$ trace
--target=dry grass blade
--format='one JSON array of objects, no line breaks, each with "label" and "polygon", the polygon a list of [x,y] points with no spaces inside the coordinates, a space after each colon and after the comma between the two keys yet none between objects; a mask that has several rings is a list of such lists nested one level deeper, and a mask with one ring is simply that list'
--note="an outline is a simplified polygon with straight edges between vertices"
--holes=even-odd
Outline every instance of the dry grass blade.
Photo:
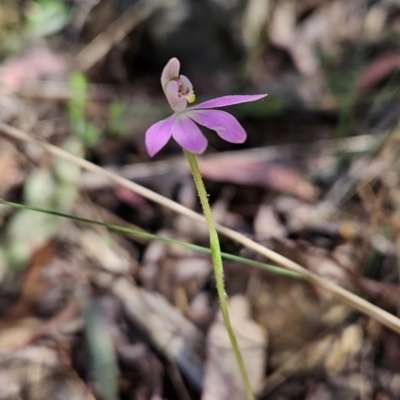
[{"label": "dry grass blade", "polygon": [[[239,166],[249,164],[249,162],[272,162],[284,160],[289,160],[295,155],[302,154],[331,155],[335,152],[345,153],[343,154],[369,152],[375,148],[382,139],[379,135],[360,135],[360,136],[334,140],[323,139],[308,143],[287,144],[271,146],[267,148],[259,148],[240,150],[204,155],[198,160],[201,173],[203,165],[209,162],[234,163]],[[130,180],[134,180],[151,176],[164,175],[172,172],[185,173],[189,173],[190,169],[183,155],[173,157],[159,161],[139,163],[123,166],[117,170],[113,171]],[[81,187],[91,190],[104,188],[110,186],[110,180],[102,175],[90,173],[83,174],[80,183]],[[36,89],[42,94],[45,89],[42,85]],[[94,92],[98,85],[92,85]]]},{"label": "dry grass blade", "polygon": [[110,25],[105,31],[101,33],[80,52],[72,61],[72,68],[81,70],[82,71],[87,71],[100,60],[110,51],[112,47],[121,42],[130,31],[148,17],[155,9],[155,3],[151,3],[148,1],[143,1],[133,5],[112,23]]},{"label": "dry grass blade", "polygon": [[[255,251],[276,263],[288,269],[302,274],[309,282],[327,290],[335,296],[339,300],[370,317],[396,332],[400,334],[400,319],[337,285],[307,270],[300,265],[265,247],[248,238],[240,233],[220,225],[215,225],[219,233]],[[9,136],[22,141],[33,143],[41,146],[51,154],[69,161],[83,168],[102,175],[148,199],[160,204],[176,212],[202,223],[206,223],[203,216],[175,202],[139,185],[100,167],[88,161],[73,155],[55,146],[33,138],[20,130],[0,122],[0,131]]]}]

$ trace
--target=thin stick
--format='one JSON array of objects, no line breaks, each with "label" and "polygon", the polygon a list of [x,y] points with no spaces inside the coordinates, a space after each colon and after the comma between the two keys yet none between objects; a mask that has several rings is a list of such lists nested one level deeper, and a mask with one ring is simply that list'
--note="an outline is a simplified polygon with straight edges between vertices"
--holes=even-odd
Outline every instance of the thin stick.
[{"label": "thin stick", "polygon": [[[221,234],[255,251],[276,263],[292,271],[300,273],[310,282],[330,292],[338,299],[364,314],[374,319],[395,332],[400,333],[400,319],[341,287],[309,271],[300,265],[269,249],[257,243],[240,233],[218,224],[215,224],[216,230]],[[0,123],[0,131],[9,136],[19,140],[40,145],[47,151],[56,156],[69,161],[85,169],[102,174],[117,183],[148,199],[199,222],[206,223],[205,218],[201,215],[179,204],[156,193],[133,182],[132,182],[79,157],[73,155],[55,146],[33,138],[20,130],[6,124]]]},{"label": "thin stick", "polygon": [[105,56],[110,51],[112,47],[116,45],[123,40],[130,31],[148,17],[156,8],[156,2],[142,1],[133,5],[120,16],[111,23],[108,28],[93,39],[72,61],[71,67],[86,72]]}]

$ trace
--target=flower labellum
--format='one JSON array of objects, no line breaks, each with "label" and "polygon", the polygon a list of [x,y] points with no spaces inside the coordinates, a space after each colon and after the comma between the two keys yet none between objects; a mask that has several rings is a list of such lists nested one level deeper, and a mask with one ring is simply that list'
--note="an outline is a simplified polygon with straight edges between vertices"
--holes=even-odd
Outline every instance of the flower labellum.
[{"label": "flower labellum", "polygon": [[172,58],[164,68],[161,77],[161,84],[166,97],[174,113],[173,115],[152,125],[147,131],[145,137],[145,142],[148,154],[152,157],[163,148],[172,136],[181,147],[191,152],[200,154],[207,148],[207,140],[196,123],[215,131],[223,139],[232,143],[243,143],[246,139],[246,132],[237,120],[230,114],[224,111],[212,109],[217,107],[221,107],[254,101],[264,98],[267,94],[253,95],[233,95],[220,97],[204,102],[192,107],[186,105],[195,101],[195,96],[192,83],[185,75],[179,75],[180,63],[177,58]]}]

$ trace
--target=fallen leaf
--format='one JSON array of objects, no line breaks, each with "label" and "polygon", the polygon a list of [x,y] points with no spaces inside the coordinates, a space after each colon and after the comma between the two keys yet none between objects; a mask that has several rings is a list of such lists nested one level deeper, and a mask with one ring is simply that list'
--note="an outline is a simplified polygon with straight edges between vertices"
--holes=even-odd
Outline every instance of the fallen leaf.
[{"label": "fallen leaf", "polygon": [[281,164],[269,162],[254,162],[242,163],[239,165],[235,164],[234,160],[228,159],[202,160],[199,162],[201,172],[205,178],[220,182],[227,182],[246,185],[254,185],[268,188],[280,192],[286,193],[308,201],[314,201],[318,193],[317,189],[302,176],[300,172],[293,168]]},{"label": "fallen leaf", "polygon": [[[227,332],[220,314],[210,329],[207,340],[207,357],[206,361],[202,400],[242,400],[246,398],[240,374]],[[235,296],[230,298],[229,305],[232,325],[236,335],[239,347],[242,353],[244,363],[246,367],[253,392],[257,393],[261,388],[263,378],[266,365],[266,356],[267,338],[264,330],[250,318],[250,307],[246,298],[242,296]]]},{"label": "fallen leaf", "polygon": [[375,298],[379,297],[382,300],[386,302],[388,306],[394,307],[397,309],[400,305],[400,285],[386,282],[382,282],[367,278],[361,277],[355,279],[356,284],[369,295]]},{"label": "fallen leaf", "polygon": [[363,331],[360,325],[354,324],[345,328],[334,342],[325,360],[325,368],[331,372],[338,372],[344,369],[345,366],[353,361],[355,361],[363,344]]},{"label": "fallen leaf", "polygon": [[[323,49],[326,53],[337,54],[340,50],[340,44],[344,41],[354,41],[359,38],[364,22],[363,13],[354,11],[350,1],[333,0],[328,1],[313,10],[303,19],[297,13],[298,3],[290,0],[281,0],[276,2],[273,15],[269,29],[271,43],[286,50],[291,56],[299,72],[307,76],[315,77],[319,69],[318,49]],[[338,25],[342,29],[337,29]]]},{"label": "fallen leaf", "polygon": [[3,64],[0,69],[0,87],[2,87],[9,92],[16,92],[25,83],[37,80],[56,74],[62,73],[66,70],[67,66],[65,59],[61,56],[50,51],[50,50],[43,48],[36,48],[21,56],[11,59]]},{"label": "fallen leaf", "polygon": [[1,140],[0,149],[0,170],[2,171],[0,179],[0,194],[2,197],[14,186],[19,183],[22,177],[21,169],[22,159],[21,155],[15,147],[9,141],[5,140]]},{"label": "fallen leaf", "polygon": [[2,326],[0,334],[0,355],[3,355],[20,347],[29,342],[29,341],[34,334],[36,330],[40,327],[42,323],[39,319],[33,318],[26,318],[21,320],[17,323],[7,326]]},{"label": "fallen leaf", "polygon": [[61,398],[79,400],[96,400],[86,385],[71,367],[62,364],[62,359],[57,349],[41,346],[32,345],[28,347],[21,349],[14,353],[12,361],[0,361],[0,400],[27,398],[25,399],[35,400]]},{"label": "fallen leaf", "polygon": [[260,239],[281,238],[286,236],[286,230],[283,224],[279,220],[271,205],[267,204],[261,204],[255,218],[254,223],[254,228],[257,238]]}]

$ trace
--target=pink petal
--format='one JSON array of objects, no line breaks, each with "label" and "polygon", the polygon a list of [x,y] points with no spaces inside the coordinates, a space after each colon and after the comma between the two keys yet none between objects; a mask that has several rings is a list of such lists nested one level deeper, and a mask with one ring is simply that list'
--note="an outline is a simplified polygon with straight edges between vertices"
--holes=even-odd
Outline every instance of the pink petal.
[{"label": "pink petal", "polygon": [[161,79],[161,84],[163,88],[164,91],[166,91],[166,86],[168,82],[175,78],[179,78],[180,65],[180,61],[176,58],[171,58],[164,68],[162,72]]},{"label": "pink petal", "polygon": [[146,132],[145,137],[145,144],[148,154],[152,157],[164,147],[169,140],[172,134],[172,129],[175,119],[175,115],[174,115],[152,125]]},{"label": "pink petal", "polygon": [[246,139],[247,136],[245,131],[235,117],[225,111],[215,110],[192,110],[185,113],[187,115],[197,123],[217,132],[220,137],[225,140],[232,143],[243,143]]},{"label": "pink petal", "polygon": [[257,95],[231,95],[220,97],[206,101],[195,106],[191,107],[191,109],[205,109],[210,108],[221,107],[255,101],[261,99],[267,96],[267,94],[261,94]]},{"label": "pink petal", "polygon": [[179,84],[177,81],[173,80],[166,85],[165,94],[168,101],[172,109],[177,112],[180,112],[186,109],[187,104],[187,100],[184,98],[179,97],[178,93],[179,89]]},{"label": "pink petal", "polygon": [[173,132],[172,134],[177,143],[185,149],[197,154],[204,152],[207,146],[207,140],[203,134],[197,126],[189,117],[182,113],[177,115],[173,128]]}]

